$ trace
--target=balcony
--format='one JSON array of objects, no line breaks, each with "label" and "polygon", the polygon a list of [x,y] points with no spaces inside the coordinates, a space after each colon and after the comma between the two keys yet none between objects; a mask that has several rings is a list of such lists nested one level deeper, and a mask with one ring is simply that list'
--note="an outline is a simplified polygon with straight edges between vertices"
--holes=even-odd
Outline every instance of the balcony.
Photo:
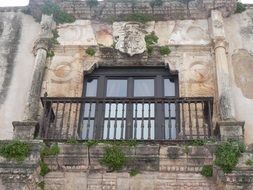
[{"label": "balcony", "polygon": [[185,98],[187,97],[173,98],[122,98],[80,98],[42,97],[43,112],[40,124],[39,137],[45,140],[52,140],[56,141],[69,139],[84,140],[96,139],[97,140],[128,140],[126,139],[143,140],[182,141],[196,139],[209,139],[212,135],[212,128],[213,98],[209,97]]}]

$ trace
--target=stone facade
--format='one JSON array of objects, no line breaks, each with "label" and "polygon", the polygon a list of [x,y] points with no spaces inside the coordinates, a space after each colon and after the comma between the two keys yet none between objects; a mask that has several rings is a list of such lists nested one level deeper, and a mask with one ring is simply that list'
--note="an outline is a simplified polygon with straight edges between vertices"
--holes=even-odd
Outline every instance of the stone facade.
[{"label": "stone facade", "polygon": [[[142,1],[133,6],[129,3],[119,3],[114,5],[108,1],[100,2],[97,8],[88,8],[85,1],[56,1],[62,9],[74,15],[78,19],[73,23],[63,24],[56,26],[51,16],[43,15],[41,25],[35,23],[32,17],[18,12],[18,9],[4,9],[0,14],[0,40],[1,44],[0,61],[2,61],[0,80],[0,139],[11,138],[29,140],[34,145],[31,155],[22,163],[13,162],[0,157],[0,189],[38,189],[36,184],[42,180],[38,175],[39,152],[41,144],[32,140],[38,131],[38,122],[41,115],[39,111],[40,97],[46,93],[51,97],[81,97],[83,92],[83,81],[86,75],[101,66],[162,66],[178,73],[180,97],[214,97],[213,124],[217,124],[216,130],[210,130],[218,134],[221,140],[226,140],[232,138],[245,139],[246,144],[252,144],[253,109],[252,78],[253,45],[252,30],[253,11],[250,7],[244,13],[231,15],[235,7],[235,0],[219,1],[206,0],[200,1],[191,1],[188,6],[182,3],[166,1],[163,7],[150,7],[148,1]],[[47,190],[74,189],[157,189],[225,189],[230,190],[241,189],[252,190],[252,167],[245,165],[246,159],[253,159],[252,150],[244,154],[233,172],[225,175],[220,169],[215,167],[215,173],[214,178],[205,178],[199,174],[203,166],[213,164],[216,143],[203,146],[192,146],[164,144],[140,144],[135,147],[121,147],[128,160],[122,171],[118,172],[111,172],[99,163],[104,153],[105,144],[101,144],[88,148],[80,143],[74,145],[59,143],[61,153],[56,156],[48,156],[44,158],[51,171],[44,178]],[[114,16],[118,19],[132,13],[134,9],[138,13],[144,12],[152,15],[159,20],[146,23],[129,22],[121,21],[110,24],[102,21],[108,17]],[[154,47],[154,51],[150,54],[146,51],[145,36],[153,32],[159,37],[158,42]],[[53,50],[55,55],[51,57],[47,56],[50,40],[53,36],[52,31],[56,28],[59,34],[57,39],[59,43]],[[31,0],[29,7],[33,16],[37,18],[41,16],[41,8],[43,1]],[[159,53],[159,46],[170,45],[171,53],[165,57]],[[141,171],[137,176],[131,177],[128,172],[131,168],[136,168]],[[96,50],[95,56],[90,56],[85,51],[90,47]],[[14,129],[10,127],[13,120]]]}]

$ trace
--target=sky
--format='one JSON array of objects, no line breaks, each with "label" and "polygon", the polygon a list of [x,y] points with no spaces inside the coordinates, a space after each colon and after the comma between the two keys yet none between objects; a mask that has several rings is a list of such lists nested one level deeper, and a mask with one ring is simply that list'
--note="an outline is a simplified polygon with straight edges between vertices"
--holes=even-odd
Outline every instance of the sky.
[{"label": "sky", "polygon": [[[30,0],[0,0],[0,7],[11,6],[24,6],[28,5],[29,1]],[[253,0],[241,0],[242,4],[243,3],[253,4]]]}]

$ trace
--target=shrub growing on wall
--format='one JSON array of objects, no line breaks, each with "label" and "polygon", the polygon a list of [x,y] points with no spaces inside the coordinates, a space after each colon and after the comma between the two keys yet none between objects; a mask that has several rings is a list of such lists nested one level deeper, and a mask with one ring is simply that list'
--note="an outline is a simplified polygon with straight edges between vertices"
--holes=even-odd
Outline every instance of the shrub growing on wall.
[{"label": "shrub growing on wall", "polygon": [[17,141],[18,140],[13,140],[8,142],[2,143],[1,142],[0,149],[0,155],[8,159],[13,159],[17,161],[22,161],[29,155],[30,145],[25,142]]},{"label": "shrub growing on wall", "polygon": [[235,13],[241,13],[245,11],[246,10],[246,6],[240,2],[237,2],[236,7]]},{"label": "shrub growing on wall", "polygon": [[96,50],[90,47],[88,48],[87,48],[85,52],[87,52],[85,53],[91,56],[94,56],[96,52]]},{"label": "shrub growing on wall", "polygon": [[120,148],[120,147],[113,145],[115,146],[109,147],[108,146],[105,150],[105,154],[104,154],[102,159],[101,160],[101,164],[106,166],[110,169],[109,170],[115,171],[115,170],[117,171],[122,169],[125,163],[126,159],[125,155]]},{"label": "shrub growing on wall", "polygon": [[215,164],[221,168],[224,172],[224,173],[228,173],[232,172],[232,171],[238,162],[238,160],[242,152],[243,153],[245,150],[245,146],[242,141],[237,141],[229,140],[231,141],[224,142],[218,146],[218,147],[215,154],[216,155]]},{"label": "shrub growing on wall", "polygon": [[160,49],[160,54],[162,55],[166,55],[170,54],[171,51],[168,45],[164,46],[161,46]]}]

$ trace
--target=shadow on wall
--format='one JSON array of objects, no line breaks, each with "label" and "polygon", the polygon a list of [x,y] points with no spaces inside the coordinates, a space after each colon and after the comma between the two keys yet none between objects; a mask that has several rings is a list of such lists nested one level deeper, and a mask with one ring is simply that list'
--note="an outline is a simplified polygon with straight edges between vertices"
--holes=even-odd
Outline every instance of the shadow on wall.
[{"label": "shadow on wall", "polygon": [[248,51],[244,49],[239,49],[238,52],[232,55],[232,61],[233,67],[235,72],[234,73],[236,85],[240,88],[243,94],[246,98],[253,99],[253,74],[252,76],[253,70],[253,57]]}]

